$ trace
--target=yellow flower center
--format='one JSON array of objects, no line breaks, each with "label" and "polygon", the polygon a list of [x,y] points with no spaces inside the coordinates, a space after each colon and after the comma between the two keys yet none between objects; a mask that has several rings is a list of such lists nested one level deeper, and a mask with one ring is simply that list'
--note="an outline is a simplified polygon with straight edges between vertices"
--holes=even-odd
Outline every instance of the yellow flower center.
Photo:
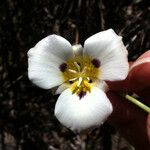
[{"label": "yellow flower center", "polygon": [[70,59],[66,62],[60,65],[60,69],[62,73],[64,79],[66,83],[70,84],[71,85],[71,89],[73,94],[75,93],[79,95],[80,98],[82,98],[86,93],[91,91],[91,88],[94,83],[98,80],[98,77],[100,73],[100,68],[99,70],[100,65],[100,61],[96,59],[92,59],[91,57],[87,56],[82,56],[78,55]]}]

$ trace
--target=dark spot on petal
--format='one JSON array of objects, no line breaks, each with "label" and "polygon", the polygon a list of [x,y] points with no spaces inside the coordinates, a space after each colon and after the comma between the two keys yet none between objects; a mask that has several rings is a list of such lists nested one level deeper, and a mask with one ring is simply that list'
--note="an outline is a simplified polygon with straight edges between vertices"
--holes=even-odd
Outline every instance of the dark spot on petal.
[{"label": "dark spot on petal", "polygon": [[99,60],[98,59],[94,59],[90,62],[92,63],[94,67],[99,68],[101,64]]},{"label": "dark spot on petal", "polygon": [[65,71],[67,68],[67,64],[66,63],[62,63],[59,67],[59,68],[62,72],[66,72]]},{"label": "dark spot on petal", "polygon": [[82,91],[79,93],[78,94],[78,95],[80,99],[84,97],[86,94],[86,92]]}]

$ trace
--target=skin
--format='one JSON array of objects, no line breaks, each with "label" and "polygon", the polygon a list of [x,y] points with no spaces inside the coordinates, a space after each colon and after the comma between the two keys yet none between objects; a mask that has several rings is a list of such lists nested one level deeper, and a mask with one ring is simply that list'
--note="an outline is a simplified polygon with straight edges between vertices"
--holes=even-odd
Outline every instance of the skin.
[{"label": "skin", "polygon": [[110,90],[107,94],[112,103],[114,111],[108,120],[112,125],[118,129],[122,135],[123,136],[134,146],[136,150],[149,150],[150,148],[150,112],[149,114],[144,111],[127,100],[118,95],[118,92],[127,92],[131,95],[133,93],[135,93],[140,97],[136,99],[138,99],[149,106],[150,106],[150,50],[149,50],[138,58],[135,62],[130,62],[130,67],[136,63],[142,61],[149,60],[149,62],[145,62],[141,64],[137,65],[130,70],[128,76],[125,81],[115,82],[108,82],[109,88],[110,86]]}]

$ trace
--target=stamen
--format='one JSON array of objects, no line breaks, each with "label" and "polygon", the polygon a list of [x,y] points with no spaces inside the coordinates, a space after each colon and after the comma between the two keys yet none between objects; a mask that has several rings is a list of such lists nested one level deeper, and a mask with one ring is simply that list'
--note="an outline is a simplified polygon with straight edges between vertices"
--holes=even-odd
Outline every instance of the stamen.
[{"label": "stamen", "polygon": [[84,67],[82,71],[82,73],[85,73],[87,68],[88,67]]},{"label": "stamen", "polygon": [[78,79],[76,78],[71,78],[73,79],[69,79],[69,83],[71,84]]},{"label": "stamen", "polygon": [[83,77],[80,77],[77,85],[79,87],[81,84],[83,79],[81,78]]},{"label": "stamen", "polygon": [[79,73],[81,71],[80,68],[80,64],[78,62],[74,62],[74,64],[76,67]]},{"label": "stamen", "polygon": [[80,98],[80,99],[84,97],[85,96],[87,92],[91,92],[91,89],[93,85],[93,83],[97,82],[97,79],[99,75],[100,71],[100,61],[97,59],[91,59],[90,57],[86,56],[85,57],[78,55],[77,56],[75,55],[76,56],[70,59],[65,63],[62,63],[60,66],[60,70],[62,71],[62,75],[63,75],[65,81],[69,84],[70,84],[71,90],[72,90],[72,94],[77,94]]},{"label": "stamen", "polygon": [[69,81],[73,81],[77,80],[77,76],[76,78],[69,79]]},{"label": "stamen", "polygon": [[88,83],[92,83],[92,79],[91,79],[88,77],[85,78],[88,80]]},{"label": "stamen", "polygon": [[86,77],[89,82],[90,78],[88,77]]},{"label": "stamen", "polygon": [[70,69],[67,70],[72,73],[77,73],[77,71]]}]

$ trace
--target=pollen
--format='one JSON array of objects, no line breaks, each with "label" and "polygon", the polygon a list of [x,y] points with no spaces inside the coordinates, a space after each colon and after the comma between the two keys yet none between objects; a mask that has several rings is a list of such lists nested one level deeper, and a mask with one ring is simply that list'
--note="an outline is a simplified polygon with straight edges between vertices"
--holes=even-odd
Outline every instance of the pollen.
[{"label": "pollen", "polygon": [[96,59],[92,59],[91,57],[87,56],[82,56],[78,55],[70,59],[66,62],[61,64],[59,68],[62,73],[62,75],[66,83],[70,84],[71,90],[72,90],[72,94],[76,94],[78,95],[80,99],[84,97],[88,91],[89,92],[90,92],[92,87],[96,82],[100,73],[100,61]]}]

